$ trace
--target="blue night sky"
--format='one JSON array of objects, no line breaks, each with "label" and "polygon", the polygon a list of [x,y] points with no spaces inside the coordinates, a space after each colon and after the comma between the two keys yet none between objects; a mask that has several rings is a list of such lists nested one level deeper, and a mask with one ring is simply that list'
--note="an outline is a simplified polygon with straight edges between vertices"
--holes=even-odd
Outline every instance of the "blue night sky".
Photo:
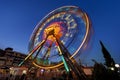
[{"label": "blue night sky", "polygon": [[80,7],[80,8],[88,14],[91,20],[94,33],[92,36],[92,44],[89,46],[91,47],[88,52],[84,53],[84,55],[82,55],[81,60],[83,64],[88,64],[88,65],[92,63],[91,59],[94,59],[99,62],[104,62],[104,60],[103,56],[101,52],[101,47],[99,43],[99,39],[100,40],[104,43],[105,46],[111,54],[112,58],[114,59],[116,63],[120,63],[120,39],[120,15],[120,4],[119,6],[120,0],[0,0],[0,48],[5,49],[3,48],[10,47],[14,48],[15,51],[21,52],[27,54],[28,50],[28,44],[30,36],[33,30],[40,20],[47,14],[51,11],[59,7],[68,5],[72,5]]}]

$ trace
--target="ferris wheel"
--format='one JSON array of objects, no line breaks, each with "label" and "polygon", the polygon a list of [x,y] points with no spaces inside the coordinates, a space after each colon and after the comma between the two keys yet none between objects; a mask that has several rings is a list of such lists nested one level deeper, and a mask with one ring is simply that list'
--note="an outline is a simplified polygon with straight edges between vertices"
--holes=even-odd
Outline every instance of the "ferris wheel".
[{"label": "ferris wheel", "polygon": [[32,34],[30,38],[29,47],[29,52],[28,56],[24,59],[25,60],[18,65],[22,65],[27,59],[32,58],[32,63],[36,66],[43,69],[51,69],[58,68],[64,65],[65,66],[67,71],[69,71],[70,70],[66,68],[70,65],[67,64],[69,60],[72,60],[78,54],[81,49],[85,44],[89,37],[90,31],[90,21],[86,13],[82,11],[79,7],[73,6],[65,6],[58,8],[54,10],[45,16],[37,25]]}]

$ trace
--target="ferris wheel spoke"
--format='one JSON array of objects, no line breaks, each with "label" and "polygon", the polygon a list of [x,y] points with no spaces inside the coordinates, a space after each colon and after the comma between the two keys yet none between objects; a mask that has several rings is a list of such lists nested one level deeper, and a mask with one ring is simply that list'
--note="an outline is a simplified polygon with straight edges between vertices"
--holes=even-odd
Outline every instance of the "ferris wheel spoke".
[{"label": "ferris wheel spoke", "polygon": [[56,47],[58,48],[59,54],[64,64],[66,71],[69,72],[69,68],[67,63],[64,57],[61,49],[59,45]]},{"label": "ferris wheel spoke", "polygon": [[[80,76],[82,75],[80,74],[84,74],[80,72],[83,72],[77,67],[76,62],[77,61],[73,62],[70,58],[70,54],[68,50],[66,48],[62,43],[61,41],[56,38],[56,39],[58,45],[58,49],[60,53],[60,55],[64,64],[66,71],[69,72],[69,69],[72,69],[78,77],[82,77]],[[84,76],[83,78],[85,78],[85,79],[86,80],[86,78],[86,76],[83,75],[82,76]]]},{"label": "ferris wheel spoke", "polygon": [[69,51],[68,50],[60,40],[58,40],[59,44],[61,44],[61,45],[63,49],[63,52],[66,53],[62,55],[66,55],[68,57],[72,56],[71,55]]},{"label": "ferris wheel spoke", "polygon": [[64,54],[64,50],[63,50],[60,42],[53,33],[54,38],[55,36],[57,46],[59,53],[60,56],[64,64],[66,71],[69,72],[70,71],[66,60],[63,54]]},{"label": "ferris wheel spoke", "polygon": [[39,53],[39,52],[43,46],[46,41],[48,37],[47,35],[46,38],[39,43],[38,44],[28,55],[25,59],[25,61],[35,53],[35,51],[39,50],[38,51],[36,55],[33,60],[36,58]]},{"label": "ferris wheel spoke", "polygon": [[41,44],[42,46],[45,42],[45,40],[42,41],[31,51],[28,55],[18,66],[21,66],[25,61],[29,59],[29,57],[31,57],[35,51],[41,47]]},{"label": "ferris wheel spoke", "polygon": [[42,44],[41,45],[37,50],[38,50],[34,58],[33,59],[34,62],[35,60],[39,54],[41,50],[42,49],[44,44],[45,44],[45,42]]},{"label": "ferris wheel spoke", "polygon": [[52,46],[52,42],[49,46],[42,59],[45,59],[45,56],[47,60],[50,55],[50,51]]},{"label": "ferris wheel spoke", "polygon": [[69,52],[62,42],[58,39],[57,39],[55,35],[54,36],[56,39],[56,41],[59,46],[61,50],[63,55],[65,55],[69,57],[71,56]]}]

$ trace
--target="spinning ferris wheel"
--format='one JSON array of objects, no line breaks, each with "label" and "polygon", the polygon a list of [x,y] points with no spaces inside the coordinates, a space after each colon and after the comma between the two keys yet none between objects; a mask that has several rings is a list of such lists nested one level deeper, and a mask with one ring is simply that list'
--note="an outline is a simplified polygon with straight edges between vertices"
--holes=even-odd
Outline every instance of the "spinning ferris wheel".
[{"label": "spinning ferris wheel", "polygon": [[[22,62],[18,65],[22,65],[25,61],[31,57],[33,61],[32,63],[36,66],[43,69],[51,69],[58,68],[64,65],[65,66],[67,71],[69,71],[69,67],[68,69],[69,63],[73,62],[72,59],[73,58],[78,54],[81,49],[85,44],[88,39],[90,32],[90,21],[86,13],[84,12],[79,8],[75,6],[64,6],[59,8],[58,8],[54,10],[44,17],[38,24],[34,30],[31,36],[29,44],[29,53],[28,55],[23,62]],[[69,62],[70,61],[72,62]]]}]

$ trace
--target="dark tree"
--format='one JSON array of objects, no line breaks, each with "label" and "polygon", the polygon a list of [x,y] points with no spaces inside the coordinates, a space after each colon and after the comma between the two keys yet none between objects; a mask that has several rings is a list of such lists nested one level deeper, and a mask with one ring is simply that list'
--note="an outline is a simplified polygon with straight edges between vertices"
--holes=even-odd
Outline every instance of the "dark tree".
[{"label": "dark tree", "polygon": [[102,42],[100,41],[101,46],[102,48],[102,52],[105,59],[105,65],[108,67],[114,67],[115,66],[115,62],[108,51],[107,50],[104,46]]},{"label": "dark tree", "polygon": [[[108,79],[106,80],[120,80],[120,77],[117,71],[118,71],[118,68],[115,67],[115,62],[108,51],[107,50],[104,46],[102,42],[100,41],[101,46],[102,48],[102,52],[105,59],[105,64],[107,67],[108,73],[107,71],[108,78],[107,76]],[[110,68],[114,68],[114,70],[110,70]]]},{"label": "dark tree", "polygon": [[109,79],[108,75],[107,70],[103,64],[95,62],[92,74],[92,78],[94,78],[91,80],[109,80]]}]

